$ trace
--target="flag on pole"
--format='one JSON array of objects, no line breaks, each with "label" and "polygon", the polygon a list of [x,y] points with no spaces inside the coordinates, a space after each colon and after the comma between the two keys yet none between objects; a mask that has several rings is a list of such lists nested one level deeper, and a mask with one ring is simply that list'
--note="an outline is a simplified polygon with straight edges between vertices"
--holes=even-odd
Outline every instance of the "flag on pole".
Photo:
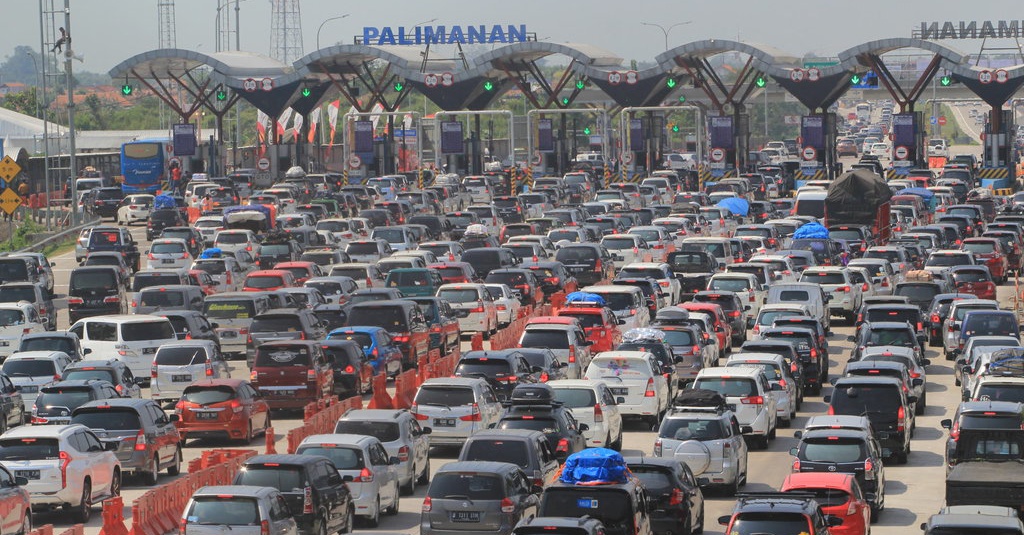
[{"label": "flag on pole", "polygon": [[295,113],[293,117],[293,139],[297,140],[299,138],[304,122],[304,116],[300,113]]},{"label": "flag on pole", "polygon": [[336,128],[340,105],[340,100],[335,100],[328,105],[327,110],[328,120],[330,127],[330,139],[328,147],[328,156],[330,153],[331,149],[335,142]]},{"label": "flag on pole", "polygon": [[267,129],[270,123],[270,117],[261,110],[257,110],[256,125],[259,148],[259,157],[263,157],[266,151],[266,137]]},{"label": "flag on pole", "polygon": [[282,112],[278,118],[276,129],[277,135],[279,138],[283,136],[287,127],[289,121],[293,112],[293,111],[290,107]]},{"label": "flag on pole", "polygon": [[321,109],[319,106],[311,112],[310,119],[311,120],[307,141],[311,144],[314,142],[316,134],[321,117]]}]

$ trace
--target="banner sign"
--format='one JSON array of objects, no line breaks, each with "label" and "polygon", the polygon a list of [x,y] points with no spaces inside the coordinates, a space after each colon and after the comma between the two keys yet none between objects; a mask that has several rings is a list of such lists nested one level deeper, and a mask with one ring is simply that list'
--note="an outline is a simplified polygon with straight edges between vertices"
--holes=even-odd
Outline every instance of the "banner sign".
[{"label": "banner sign", "polygon": [[998,38],[1024,38],[1024,21],[1018,20],[1000,20],[995,22],[986,20],[981,22],[975,21],[967,21],[921,22],[919,29],[913,37],[926,40],[947,39],[975,39]]},{"label": "banner sign", "polygon": [[172,128],[172,139],[173,151],[175,156],[194,156],[196,152],[196,130],[195,125],[186,123],[184,124],[174,124]]},{"label": "banner sign", "polygon": [[630,151],[635,152],[641,152],[645,150],[644,143],[645,139],[644,137],[643,120],[639,118],[632,118],[629,120],[630,136]]},{"label": "banner sign", "polygon": [[373,138],[374,128],[372,120],[359,120],[354,122],[354,152],[361,154],[373,152]]},{"label": "banner sign", "polygon": [[441,153],[446,155],[455,154],[460,154],[464,153],[463,131],[463,126],[461,122],[457,121],[445,121],[441,123]]},{"label": "banner sign", "polygon": [[553,119],[538,119],[538,133],[537,150],[543,152],[554,152],[553,127]]},{"label": "banner sign", "polygon": [[901,113],[892,115],[892,120],[893,146],[904,146],[912,149],[916,147],[915,124],[915,118],[913,113]]},{"label": "banner sign", "polygon": [[733,116],[710,117],[710,146],[729,150],[735,148],[733,129]]},{"label": "banner sign", "polygon": [[824,122],[822,116],[818,115],[802,116],[801,128],[802,146],[810,146],[822,152],[825,147]]}]

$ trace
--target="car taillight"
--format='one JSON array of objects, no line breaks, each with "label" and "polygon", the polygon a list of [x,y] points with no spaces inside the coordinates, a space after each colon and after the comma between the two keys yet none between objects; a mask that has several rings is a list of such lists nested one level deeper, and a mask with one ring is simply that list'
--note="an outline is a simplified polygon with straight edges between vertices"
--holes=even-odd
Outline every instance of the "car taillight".
[{"label": "car taillight", "polygon": [[158,374],[158,369],[157,365],[153,364],[152,366],[151,364],[151,378],[157,378]]},{"label": "car taillight", "polygon": [[681,505],[684,501],[684,495],[681,489],[674,488],[670,496],[669,501],[669,505]]},{"label": "car taillight", "polygon": [[594,271],[598,272],[602,271],[602,266],[603,268],[602,261],[599,259],[595,261]]},{"label": "car taillight", "polygon": [[316,370],[312,369],[308,369],[307,372],[307,381],[311,382],[316,380]]},{"label": "car taillight", "polygon": [[561,438],[556,447],[556,452],[568,453],[569,447],[569,441],[565,438]]},{"label": "car taillight", "polygon": [[830,415],[835,415],[835,411],[833,407],[831,405],[828,407],[827,414]]},{"label": "car taillight", "polygon": [[261,520],[260,525],[260,535],[270,535],[270,528],[269,521],[267,520]]},{"label": "car taillight", "polygon": [[252,370],[250,374],[250,382],[256,382],[258,377],[258,372],[254,370]]},{"label": "car taillight", "polygon": [[755,324],[752,329],[753,334],[758,334],[760,330],[760,324]]},{"label": "car taillight", "polygon": [[810,356],[812,360],[816,360],[818,356],[818,353],[816,349],[812,348],[810,352]]},{"label": "car taillight", "polygon": [[515,513],[515,504],[511,499],[506,497],[501,500],[500,505],[502,513]]},{"label": "car taillight", "polygon": [[874,479],[873,468],[873,460],[869,458],[864,461],[864,473],[865,479]]},{"label": "car taillight", "polygon": [[470,415],[461,416],[459,420],[466,421],[481,421],[481,414],[479,406],[477,403],[472,403],[472,410]]},{"label": "car taillight", "polygon": [[779,385],[784,388],[786,388],[788,384],[786,380],[785,379],[781,379],[779,382]]},{"label": "car taillight", "polygon": [[360,474],[353,479],[353,482],[362,483],[368,483],[373,482],[374,476],[373,472],[368,468],[363,468],[360,472]]},{"label": "car taillight", "polygon": [[841,292],[849,292],[853,289],[848,285],[847,286],[843,286],[837,289],[836,291]]},{"label": "car taillight", "polygon": [[429,496],[424,498],[422,505],[421,511],[425,513],[427,513],[431,512],[432,508],[432,500]]},{"label": "car taillight", "polygon": [[653,453],[656,456],[660,457],[662,454],[662,447],[663,447],[661,438],[660,438],[655,441]]},{"label": "car taillight", "polygon": [[950,432],[950,437],[954,442],[958,441],[959,435],[959,419],[953,423],[952,428]]},{"label": "car taillight", "polygon": [[603,410],[599,403],[594,405],[594,422],[603,422],[604,418],[603,417]]},{"label": "car taillight", "polygon": [[742,404],[763,405],[764,403],[764,398],[761,396],[752,396],[748,397],[742,398],[740,400]]},{"label": "car taillight", "polygon": [[792,467],[792,471],[795,472],[800,472],[801,466],[800,460],[796,458],[793,462]]},{"label": "car taillight", "polygon": [[135,442],[134,451],[145,451],[147,448],[147,440],[145,435],[144,430],[140,430],[137,434],[135,438]]},{"label": "car taillight", "polygon": [[740,311],[738,310],[732,310],[734,311],[731,311],[727,314],[731,317],[740,317]]},{"label": "car taillight", "polygon": [[208,378],[213,376],[212,364],[210,360],[207,360],[205,364],[205,374]]},{"label": "car taillight", "polygon": [[571,363],[575,363],[576,361],[576,350],[575,346],[570,346],[569,351],[568,362]]},{"label": "car taillight", "polygon": [[314,510],[313,506],[312,493],[312,489],[309,485],[303,488],[303,514],[312,514]]},{"label": "car taillight", "polygon": [[906,418],[905,409],[902,405],[898,410],[897,416],[898,420],[897,425],[897,431],[905,431],[905,416]]},{"label": "car taillight", "polygon": [[79,305],[84,304],[84,300],[80,298],[76,297],[68,297],[67,301],[69,305]]},{"label": "car taillight", "polygon": [[654,378],[649,378],[648,380],[644,397],[655,397],[656,395],[654,383]]},{"label": "car taillight", "polygon": [[883,279],[880,286],[883,287],[889,287],[889,282],[887,278],[883,278]]}]

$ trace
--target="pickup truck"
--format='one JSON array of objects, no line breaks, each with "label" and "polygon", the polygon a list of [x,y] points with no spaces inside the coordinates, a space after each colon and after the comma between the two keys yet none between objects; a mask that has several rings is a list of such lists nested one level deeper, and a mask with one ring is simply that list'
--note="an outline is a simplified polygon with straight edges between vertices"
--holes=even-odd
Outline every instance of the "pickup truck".
[{"label": "pickup truck", "polygon": [[676,278],[681,282],[680,302],[691,301],[697,292],[705,290],[710,279],[718,270],[718,260],[708,252],[691,250],[669,253],[667,261]]}]

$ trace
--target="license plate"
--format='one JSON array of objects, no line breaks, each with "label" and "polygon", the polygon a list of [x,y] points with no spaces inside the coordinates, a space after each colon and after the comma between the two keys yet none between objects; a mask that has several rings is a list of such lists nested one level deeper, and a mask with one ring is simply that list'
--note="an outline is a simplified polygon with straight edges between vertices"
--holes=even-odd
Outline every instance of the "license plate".
[{"label": "license plate", "polygon": [[173,259],[162,259],[161,262],[163,264],[172,264],[176,261]]},{"label": "license plate", "polygon": [[40,470],[16,470],[15,473],[16,477],[24,477],[24,478],[37,480],[40,479]]},{"label": "license plate", "polygon": [[581,498],[577,500],[577,509],[597,509],[599,506],[599,502],[597,499],[585,498]]},{"label": "license plate", "polygon": [[613,395],[619,395],[623,396],[628,395],[628,388],[610,388],[610,392],[611,391]]},{"label": "license plate", "polygon": [[149,348],[144,348],[142,351],[143,354],[155,354],[157,348],[153,347]]},{"label": "license plate", "polygon": [[281,397],[285,397],[294,396],[296,391],[294,390],[272,390],[274,391],[260,390],[265,395],[270,396]]},{"label": "license plate", "polygon": [[474,511],[456,511],[451,513],[451,518],[452,522],[480,522],[480,512]]},{"label": "license plate", "polygon": [[196,420],[215,420],[217,417],[217,412],[194,412]]},{"label": "license plate", "polygon": [[442,427],[452,427],[456,426],[454,418],[434,418],[433,422],[435,426]]},{"label": "license plate", "polygon": [[174,382],[191,382],[192,380],[192,376],[190,375],[172,375],[171,379],[173,383]]},{"label": "license plate", "polygon": [[0,347],[7,347],[11,344],[10,343],[9,341],[0,341]]},{"label": "license plate", "polygon": [[620,255],[613,255],[613,260],[620,261],[624,261],[624,256]]},{"label": "license plate", "polygon": [[236,338],[239,334],[233,331],[226,331],[219,334],[222,339],[229,338]]},{"label": "license plate", "polygon": [[457,310],[454,310],[456,318],[465,318],[469,316],[469,311],[456,309]]}]

